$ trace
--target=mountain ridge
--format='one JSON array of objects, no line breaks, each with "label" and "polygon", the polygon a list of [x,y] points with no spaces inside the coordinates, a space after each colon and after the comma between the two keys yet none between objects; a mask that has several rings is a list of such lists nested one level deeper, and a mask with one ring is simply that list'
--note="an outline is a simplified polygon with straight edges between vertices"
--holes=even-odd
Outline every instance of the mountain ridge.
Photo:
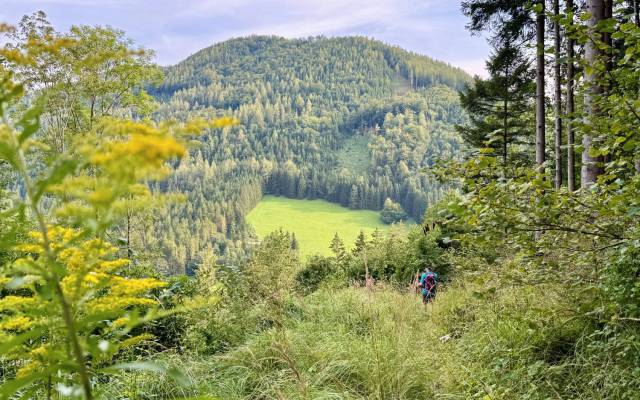
[{"label": "mountain ridge", "polygon": [[279,35],[257,34],[232,37],[212,44],[200,49],[181,60],[173,64],[167,65],[162,67],[164,70],[169,69],[186,62],[193,58],[198,58],[202,53],[213,50],[216,47],[226,43],[248,41],[259,39],[268,39],[293,42],[308,42],[322,40],[334,40],[338,42],[353,39],[363,40],[401,52],[413,57],[425,58],[435,63],[441,64],[442,66],[450,68],[468,76],[469,82],[472,78],[472,74],[464,70],[464,69],[449,62],[443,61],[431,56],[414,51],[406,49],[399,45],[388,43],[374,38],[361,35],[351,35],[329,36],[321,35],[293,38],[289,38]]}]

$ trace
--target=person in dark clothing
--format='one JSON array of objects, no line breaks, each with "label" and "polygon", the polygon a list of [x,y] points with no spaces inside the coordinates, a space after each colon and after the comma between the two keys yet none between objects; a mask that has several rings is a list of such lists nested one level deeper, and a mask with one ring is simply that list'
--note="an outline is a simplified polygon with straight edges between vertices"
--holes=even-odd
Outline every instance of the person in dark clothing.
[{"label": "person in dark clothing", "polygon": [[421,292],[424,304],[431,302],[434,298],[436,294],[437,281],[438,275],[426,268],[421,275],[419,283],[419,287],[421,288]]}]

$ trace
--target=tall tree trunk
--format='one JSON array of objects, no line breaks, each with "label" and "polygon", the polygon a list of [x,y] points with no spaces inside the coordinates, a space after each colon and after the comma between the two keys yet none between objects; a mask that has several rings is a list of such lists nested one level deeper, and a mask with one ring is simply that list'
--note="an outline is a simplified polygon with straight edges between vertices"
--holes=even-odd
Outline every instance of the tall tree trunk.
[{"label": "tall tree trunk", "polygon": [[[503,102],[503,149],[503,173],[505,178],[507,174],[507,161],[508,147],[507,143],[508,139],[508,108],[509,92],[509,88],[505,87]],[[505,68],[505,73],[506,81],[509,82],[509,67]]]},{"label": "tall tree trunk", "polygon": [[[606,12],[605,13],[606,5],[604,0],[587,0],[587,11],[591,14],[587,24],[590,29],[591,40],[588,40],[585,46],[585,64],[592,66],[596,65],[604,59],[605,52],[598,46],[604,38],[602,34],[597,34],[596,28],[597,24],[605,18]],[[588,134],[584,134],[582,143],[584,149],[582,155],[581,184],[583,188],[592,185],[603,172],[602,164],[603,162],[603,157],[593,157],[589,154],[594,144],[594,139],[592,135]],[[585,80],[587,88],[584,98],[585,118],[585,122],[588,126],[600,112],[596,103],[596,99],[603,94],[603,87],[600,81],[601,76],[596,68],[585,71]]]},{"label": "tall tree trunk", "polygon": [[[555,186],[557,190],[562,186],[563,178],[563,168],[561,147],[562,143],[562,81],[560,63],[561,41],[559,20],[554,21],[554,53],[555,61],[554,65],[555,83],[555,103],[554,107],[555,117],[555,127],[554,131],[555,147]],[[554,17],[559,18],[559,0],[554,0]]]},{"label": "tall tree trunk", "polygon": [[[574,91],[575,75],[574,53],[575,43],[573,38],[567,34],[567,79],[566,112],[568,116],[567,123],[567,180],[568,190],[571,192],[575,191],[576,178],[575,177],[575,158],[574,141],[573,120],[575,109]],[[567,13],[574,13],[574,8],[573,0],[567,0],[566,5]],[[573,26],[573,15],[569,24]]]},{"label": "tall tree trunk", "polygon": [[127,243],[127,257],[130,261],[132,259],[133,253],[131,245],[131,212],[129,209],[127,212],[127,217],[126,221],[127,227],[127,233],[126,231],[127,239],[126,237]]},{"label": "tall tree trunk", "polygon": [[505,94],[504,103],[503,128],[503,166],[504,176],[506,177],[508,147],[507,143],[508,139],[508,119],[507,115],[508,109],[508,100]]},{"label": "tall tree trunk", "polygon": [[537,72],[536,83],[536,162],[541,172],[544,170],[542,165],[545,163],[545,58],[544,47],[545,25],[545,2],[540,2],[541,10],[537,13],[536,20],[536,68]]}]

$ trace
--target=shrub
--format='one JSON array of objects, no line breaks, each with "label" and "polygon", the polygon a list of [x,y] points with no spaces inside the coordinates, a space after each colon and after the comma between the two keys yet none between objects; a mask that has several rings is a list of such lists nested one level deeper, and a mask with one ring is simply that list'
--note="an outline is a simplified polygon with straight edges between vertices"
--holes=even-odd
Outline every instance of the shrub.
[{"label": "shrub", "polygon": [[408,217],[405,211],[403,210],[401,205],[387,198],[384,203],[383,208],[381,212],[381,218],[384,223],[389,224],[400,222],[406,220]]}]

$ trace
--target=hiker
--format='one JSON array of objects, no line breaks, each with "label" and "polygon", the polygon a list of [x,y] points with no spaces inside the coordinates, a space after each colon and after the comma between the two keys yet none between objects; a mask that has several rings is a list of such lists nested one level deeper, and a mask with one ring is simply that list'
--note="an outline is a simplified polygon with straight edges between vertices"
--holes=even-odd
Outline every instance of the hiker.
[{"label": "hiker", "polygon": [[425,268],[420,278],[419,285],[421,292],[423,300],[423,304],[426,304],[432,301],[436,294],[437,278],[438,278],[437,274],[429,270],[429,268]]}]

